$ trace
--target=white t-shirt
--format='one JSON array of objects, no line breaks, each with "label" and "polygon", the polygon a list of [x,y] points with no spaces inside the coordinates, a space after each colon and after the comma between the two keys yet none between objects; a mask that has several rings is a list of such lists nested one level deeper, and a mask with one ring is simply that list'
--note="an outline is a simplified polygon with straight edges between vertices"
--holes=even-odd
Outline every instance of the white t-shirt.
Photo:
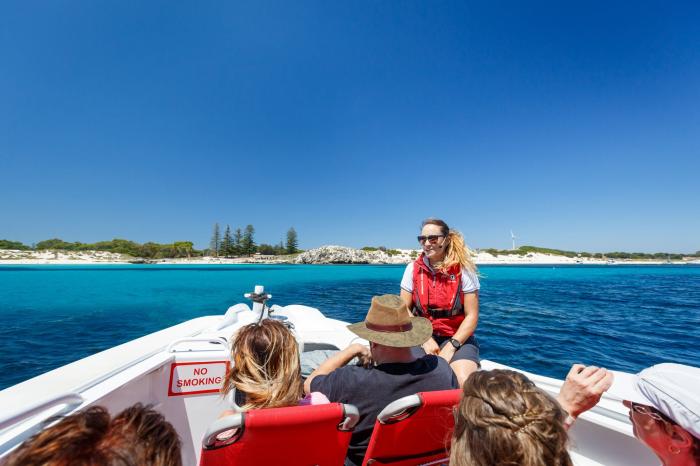
[{"label": "white t-shirt", "polygon": [[[470,293],[480,289],[480,284],[477,275],[473,272],[462,267],[461,274],[462,293]],[[407,266],[404,272],[401,282],[401,288],[411,294],[413,290],[413,276],[414,262],[410,262]],[[428,267],[432,269],[426,259],[424,257],[424,261]]]}]

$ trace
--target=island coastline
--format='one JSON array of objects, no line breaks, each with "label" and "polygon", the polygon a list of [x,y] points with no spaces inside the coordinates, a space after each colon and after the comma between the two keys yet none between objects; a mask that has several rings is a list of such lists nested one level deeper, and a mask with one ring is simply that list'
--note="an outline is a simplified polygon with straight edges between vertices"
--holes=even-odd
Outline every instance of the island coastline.
[{"label": "island coastline", "polygon": [[[246,264],[367,264],[375,265],[390,264],[407,264],[419,255],[420,250],[410,249],[391,249],[390,253],[380,250],[370,251],[341,246],[328,245],[309,250],[299,254],[280,256],[268,256],[257,254],[244,257],[227,258],[210,256],[183,258],[146,259],[105,251],[66,251],[56,250],[38,251],[0,250],[0,265],[113,265],[136,264],[181,265],[223,265]],[[700,260],[693,258],[672,261],[621,259],[612,260],[588,257],[570,257],[562,255],[533,252],[525,254],[494,254],[482,251],[475,251],[473,258],[476,265],[627,265],[700,264]]]}]

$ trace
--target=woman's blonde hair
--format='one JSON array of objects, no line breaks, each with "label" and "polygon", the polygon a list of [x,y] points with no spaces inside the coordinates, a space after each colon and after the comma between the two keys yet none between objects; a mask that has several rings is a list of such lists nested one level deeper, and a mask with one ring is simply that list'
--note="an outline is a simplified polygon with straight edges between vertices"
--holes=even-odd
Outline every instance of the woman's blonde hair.
[{"label": "woman's blonde hair", "polygon": [[257,324],[252,324],[242,327],[236,335],[232,345],[232,366],[226,375],[222,390],[225,395],[234,389],[245,394],[245,402],[240,408],[244,410],[262,408],[294,406],[298,404],[303,391],[298,345],[292,333],[279,321],[267,319]]},{"label": "woman's blonde hair", "polygon": [[450,466],[485,466],[504,465],[541,466],[573,466],[567,450],[568,436],[563,424],[565,414],[556,401],[522,374],[507,370],[493,370],[473,372],[464,385],[463,397],[455,412],[455,428],[452,440]]},{"label": "woman's blonde hair", "polygon": [[428,218],[422,222],[421,229],[427,225],[435,225],[440,227],[442,234],[446,236],[447,246],[442,268],[447,269],[457,264],[472,272],[476,272],[476,266],[472,258],[472,252],[466,244],[462,234],[455,230],[451,230],[447,224],[443,220],[435,218]]}]

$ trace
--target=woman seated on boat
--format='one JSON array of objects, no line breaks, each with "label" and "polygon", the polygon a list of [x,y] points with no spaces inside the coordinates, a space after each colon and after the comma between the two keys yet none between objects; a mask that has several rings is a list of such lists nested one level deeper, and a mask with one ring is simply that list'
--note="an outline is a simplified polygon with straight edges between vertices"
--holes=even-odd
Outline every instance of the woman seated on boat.
[{"label": "woman seated on boat", "polygon": [[462,398],[455,412],[455,427],[452,439],[450,466],[487,466],[499,464],[514,464],[536,466],[556,466],[573,464],[567,451],[568,436],[567,431],[578,415],[595,406],[613,381],[612,373],[603,368],[574,364],[561,388],[556,400],[522,374],[514,371],[506,370],[479,371],[471,374],[464,385]]},{"label": "woman seated on boat", "polygon": [[700,368],[685,365],[665,363],[653,366],[642,371],[636,375],[621,373],[616,374],[616,381],[609,393],[623,401],[629,412],[635,436],[656,454],[664,466],[679,466],[700,465],[700,398],[698,391],[700,384]]},{"label": "woman seated on boat", "polygon": [[422,346],[427,353],[441,356],[449,363],[461,387],[470,374],[479,368],[479,345],[474,335],[478,323],[479,309],[479,298],[478,294],[480,286],[471,254],[460,233],[451,229],[443,220],[431,218],[424,221],[418,240],[423,250],[422,254],[406,267],[401,284],[401,297],[414,314],[428,318],[433,326],[433,337]]},{"label": "woman seated on boat", "polygon": [[95,406],[85,409],[64,418],[57,423],[43,430],[19,446],[4,462],[2,466],[63,466],[128,465],[161,466],[178,466],[182,465],[180,440],[176,431],[161,414],[151,408],[137,404],[126,409],[112,419],[105,407]]},{"label": "woman seated on boat", "polygon": [[281,322],[271,319],[266,319],[258,323],[242,327],[234,337],[232,348],[232,366],[226,376],[223,384],[222,393],[232,398],[235,411],[231,410],[225,411],[221,416],[231,415],[238,411],[263,408],[284,407],[300,405],[328,403],[327,397],[319,393],[312,393],[304,397],[298,344],[292,333]]},{"label": "woman seated on boat", "polygon": [[537,387],[524,375],[514,371],[503,370],[473,372],[464,385],[463,397],[455,412],[455,427],[451,445],[450,466],[488,466],[500,464],[551,466],[573,465],[567,450],[568,436],[564,423],[566,415],[555,399]]}]

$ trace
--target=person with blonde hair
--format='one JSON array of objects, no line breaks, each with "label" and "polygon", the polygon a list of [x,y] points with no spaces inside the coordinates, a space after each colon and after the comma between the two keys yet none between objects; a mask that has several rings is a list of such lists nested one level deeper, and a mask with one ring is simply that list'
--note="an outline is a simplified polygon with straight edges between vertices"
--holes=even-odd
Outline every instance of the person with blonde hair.
[{"label": "person with blonde hair", "polygon": [[474,262],[461,234],[457,231],[452,229],[441,219],[430,218],[423,221],[418,241],[422,247],[422,254],[413,262],[407,265],[401,283],[401,297],[414,315],[426,317],[431,321],[433,328],[433,335],[422,347],[429,354],[437,354],[448,362],[455,373],[461,387],[470,374],[479,368],[479,345],[474,333],[478,324],[479,310],[479,283]]},{"label": "person with blonde hair", "polygon": [[[319,393],[313,393],[304,398],[298,343],[289,329],[281,322],[271,319],[265,319],[260,322],[242,327],[235,336],[232,345],[232,365],[226,375],[222,389],[224,395],[232,396],[236,411],[245,411],[251,409],[284,407],[300,405],[328,403],[327,399]],[[225,411],[222,416],[233,414],[235,411]]]},{"label": "person with blonde hair", "polygon": [[473,372],[464,384],[462,398],[455,410],[455,427],[452,439],[450,466],[481,466],[504,465],[543,466],[569,466],[573,464],[566,450],[568,439],[567,432],[578,416],[595,406],[614,381],[612,372],[600,367],[573,364],[555,399],[538,387],[524,375],[515,371],[499,369]]},{"label": "person with blonde hair", "polygon": [[464,385],[463,397],[455,411],[455,427],[451,445],[450,466],[482,466],[505,465],[540,466],[573,466],[567,450],[568,437],[565,422],[567,415],[555,399],[537,387],[525,375],[509,370],[493,370],[473,372]]},{"label": "person with blonde hair", "polygon": [[180,439],[175,429],[160,413],[149,407],[137,404],[126,409],[112,418],[107,410],[100,406],[90,407],[68,416],[33,436],[21,445],[3,462],[3,466],[117,466],[132,465],[155,466],[178,466],[182,464]]}]

